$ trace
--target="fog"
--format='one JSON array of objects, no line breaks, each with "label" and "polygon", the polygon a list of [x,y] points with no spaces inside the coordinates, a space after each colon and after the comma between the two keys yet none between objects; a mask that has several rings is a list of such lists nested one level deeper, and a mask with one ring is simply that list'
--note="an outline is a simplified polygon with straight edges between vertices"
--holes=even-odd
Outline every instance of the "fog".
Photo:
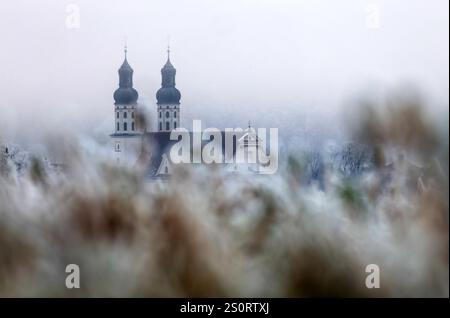
[{"label": "fog", "polygon": [[[113,131],[113,93],[118,85],[118,69],[122,63],[125,38],[128,46],[128,61],[134,69],[134,85],[140,96],[139,102],[155,113],[155,92],[160,86],[160,70],[166,59],[166,49],[170,37],[171,59],[177,70],[177,86],[181,92],[182,125],[190,127],[193,119],[203,119],[205,125],[219,127],[244,127],[250,119],[255,126],[282,128],[294,125],[307,125],[325,130],[335,129],[329,123],[337,126],[348,110],[348,103],[353,97],[366,92],[381,91],[407,83],[419,88],[435,110],[448,112],[449,60],[448,1],[403,0],[287,1],[266,0],[228,1],[117,1],[105,0],[87,1],[15,1],[0,1],[1,68],[0,77],[1,96],[0,103],[0,141],[18,142],[30,145],[49,133],[54,134],[62,129],[82,135],[105,136]],[[67,6],[71,2],[79,8],[79,29],[67,26]]]}]

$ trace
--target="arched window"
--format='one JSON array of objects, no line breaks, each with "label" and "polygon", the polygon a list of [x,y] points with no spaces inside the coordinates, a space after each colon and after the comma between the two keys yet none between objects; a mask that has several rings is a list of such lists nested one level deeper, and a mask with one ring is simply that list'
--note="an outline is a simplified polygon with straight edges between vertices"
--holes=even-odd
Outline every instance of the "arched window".
[{"label": "arched window", "polygon": [[174,118],[178,117],[177,116],[177,112],[175,110],[174,114]]},{"label": "arched window", "polygon": [[124,127],[124,131],[127,131],[127,122],[124,122],[123,127]]},{"label": "arched window", "polygon": [[166,130],[170,130],[170,123],[168,122],[166,122]]},{"label": "arched window", "polygon": [[116,126],[117,129],[115,130],[119,131],[120,130],[120,126],[118,122]]},{"label": "arched window", "polygon": [[159,126],[159,130],[162,131],[162,124],[160,121]]},{"label": "arched window", "polygon": [[126,118],[127,118],[127,112],[124,112],[123,117]]},{"label": "arched window", "polygon": [[135,124],[133,121],[132,124],[131,130],[134,131],[135,129]]},{"label": "arched window", "polygon": [[170,114],[169,111],[166,111],[166,118],[169,118]]},{"label": "arched window", "polygon": [[174,123],[174,129],[178,128],[177,127],[177,123],[175,121]]}]

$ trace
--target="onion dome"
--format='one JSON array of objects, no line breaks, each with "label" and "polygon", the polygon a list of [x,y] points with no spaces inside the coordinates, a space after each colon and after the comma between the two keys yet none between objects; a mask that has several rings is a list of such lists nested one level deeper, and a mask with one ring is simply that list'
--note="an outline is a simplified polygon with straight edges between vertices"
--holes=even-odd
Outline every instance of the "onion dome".
[{"label": "onion dome", "polygon": [[180,102],[181,94],[179,90],[175,86],[175,80],[176,70],[171,63],[170,58],[170,51],[168,48],[168,57],[166,63],[161,70],[162,80],[161,88],[157,92],[156,96],[158,104],[179,104]]},{"label": "onion dome", "polygon": [[138,93],[133,87],[133,70],[129,64],[127,60],[127,49],[125,46],[125,58],[123,63],[118,71],[119,75],[119,88],[114,92],[114,96],[115,104],[129,104],[136,103],[138,98]]}]

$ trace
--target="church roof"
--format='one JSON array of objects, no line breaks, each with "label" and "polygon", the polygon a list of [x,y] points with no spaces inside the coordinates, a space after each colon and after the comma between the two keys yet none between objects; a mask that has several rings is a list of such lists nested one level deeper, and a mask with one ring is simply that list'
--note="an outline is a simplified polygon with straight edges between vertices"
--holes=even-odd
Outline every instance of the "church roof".
[{"label": "church roof", "polygon": [[124,51],[125,55],[124,60],[118,71],[119,75],[119,88],[115,91],[113,96],[116,104],[129,104],[136,103],[138,98],[138,93],[133,87],[133,70],[129,64],[127,60],[127,51],[126,46]]},{"label": "church roof", "polygon": [[157,102],[159,104],[179,104],[180,102],[181,94],[179,90],[175,87],[163,87],[158,90],[156,94]]},{"label": "church roof", "polygon": [[168,70],[175,70],[175,69],[170,60],[170,58],[169,56],[165,64],[162,69],[163,70],[167,71]]},{"label": "church roof", "polygon": [[[146,132],[143,137],[143,147],[142,151],[147,153],[145,154],[141,154],[141,158],[148,158],[146,163],[140,163],[147,166],[147,176],[153,178],[157,177],[158,168],[160,167],[164,153],[169,158],[170,148],[179,141],[175,140],[171,140],[170,137],[171,132]],[[227,157],[229,156],[234,157],[237,147],[238,139],[242,136],[243,132],[227,132],[221,131],[222,140],[225,140],[225,135],[229,133],[228,138],[232,138],[232,149],[226,149],[225,142],[222,142],[222,154]],[[191,149],[193,144],[193,132],[189,132]],[[210,141],[202,139],[202,149]],[[226,153],[227,150],[231,153]]]},{"label": "church roof", "polygon": [[172,64],[170,60],[170,51],[168,48],[167,54],[168,54],[166,63],[161,70],[161,74],[162,78],[161,87],[156,94],[157,104],[179,104],[181,96],[180,92],[175,86],[175,82],[176,70]]},{"label": "church roof", "polygon": [[129,71],[133,72],[133,70],[129,64],[126,57],[125,58],[120,68],[119,67],[119,72],[122,71]]},{"label": "church roof", "polygon": [[130,87],[131,88],[119,88],[115,91],[113,96],[116,104],[129,104],[136,103],[138,98],[138,93],[134,88]]}]

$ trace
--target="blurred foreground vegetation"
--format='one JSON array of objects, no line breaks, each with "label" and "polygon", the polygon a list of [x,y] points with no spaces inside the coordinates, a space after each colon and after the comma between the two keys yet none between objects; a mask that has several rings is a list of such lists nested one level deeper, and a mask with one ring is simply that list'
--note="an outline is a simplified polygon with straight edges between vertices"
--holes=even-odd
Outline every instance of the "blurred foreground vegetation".
[{"label": "blurred foreground vegetation", "polygon": [[[329,160],[319,153],[292,153],[275,176],[231,175],[211,166],[193,170],[178,168],[168,182],[146,180],[144,167],[120,168],[98,158],[86,157],[75,147],[66,146],[71,154],[63,172],[56,173],[49,170],[46,162],[35,158],[25,160],[13,159],[25,155],[11,149],[1,149],[0,170],[0,296],[78,297],[83,296],[128,297],[165,296],[252,296],[301,297],[305,296],[386,297],[449,296],[448,126],[442,127],[427,119],[419,102],[394,101],[389,107],[368,106],[353,125],[354,140],[332,153]],[[65,267],[73,262],[81,268],[81,288],[69,290],[65,286]],[[365,285],[367,264],[377,264],[381,271],[381,289],[367,289]]]}]

